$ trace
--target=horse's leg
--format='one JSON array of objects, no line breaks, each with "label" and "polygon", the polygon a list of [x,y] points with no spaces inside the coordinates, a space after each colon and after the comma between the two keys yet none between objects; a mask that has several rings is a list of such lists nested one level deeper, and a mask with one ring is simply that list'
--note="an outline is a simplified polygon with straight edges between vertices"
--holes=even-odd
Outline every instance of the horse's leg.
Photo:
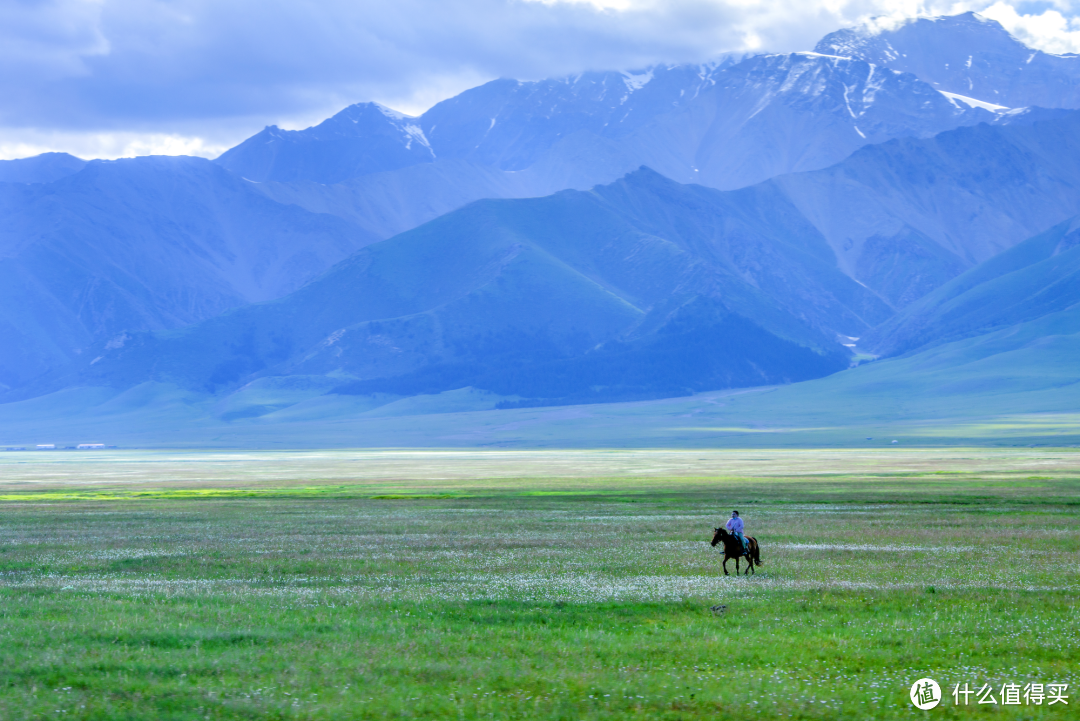
[{"label": "horse's leg", "polygon": [[736,575],[739,575],[740,571],[740,566],[739,568],[740,561],[740,557],[736,555],[735,559],[736,563]]},{"label": "horse's leg", "polygon": [[728,560],[728,556],[725,554],[722,565],[724,573],[724,575],[730,575],[726,568],[726,564]]}]

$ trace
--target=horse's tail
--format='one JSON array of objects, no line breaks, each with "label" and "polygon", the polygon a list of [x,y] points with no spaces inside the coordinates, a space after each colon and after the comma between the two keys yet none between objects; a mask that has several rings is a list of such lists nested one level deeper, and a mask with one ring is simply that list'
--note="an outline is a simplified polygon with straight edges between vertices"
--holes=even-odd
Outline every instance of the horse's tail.
[{"label": "horse's tail", "polygon": [[759,566],[763,564],[762,563],[760,557],[760,547],[755,538],[752,548],[753,559],[755,564]]}]

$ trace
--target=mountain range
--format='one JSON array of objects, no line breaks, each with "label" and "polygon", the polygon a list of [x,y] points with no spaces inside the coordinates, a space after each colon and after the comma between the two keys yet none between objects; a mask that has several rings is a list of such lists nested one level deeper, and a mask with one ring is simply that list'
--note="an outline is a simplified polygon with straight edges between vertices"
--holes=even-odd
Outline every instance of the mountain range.
[{"label": "mountain range", "polygon": [[[768,188],[728,193],[678,184],[644,168],[613,184],[588,191],[565,191],[540,199],[481,201],[359,252],[294,293],[274,302],[249,306],[172,334],[144,334],[122,345],[96,347],[81,383],[116,385],[150,378],[196,389],[232,388],[259,375],[321,375],[353,380],[343,385],[350,392],[392,391],[402,395],[474,386],[509,395],[549,398],[588,397],[590,387],[603,395],[662,395],[723,386],[786,382],[848,367],[839,336],[862,331],[890,314],[882,300],[837,269],[825,239]],[[651,367],[665,361],[674,365],[665,373]],[[681,364],[693,365],[682,376],[673,371]]]},{"label": "mountain range", "polygon": [[598,72],[535,82],[495,80],[410,117],[371,102],[354,105],[313,128],[288,132],[272,125],[216,159],[150,157],[88,162],[59,153],[0,163],[0,326],[9,342],[0,347],[0,381],[7,407],[74,389],[172,388],[190,398],[210,399],[225,422],[349,411],[452,393],[487,408],[640,400],[838,377],[914,372],[910,357],[1004,359],[1073,327],[1080,230],[1080,98],[1075,97],[1075,58],[1030,50],[990,20],[970,14],[844,29],[825,37],[811,53],[726,57],[705,65],[660,66],[635,72]]},{"label": "mountain range", "polygon": [[822,168],[837,162],[860,146],[897,137],[932,135],[943,130],[993,120],[1000,111],[948,98],[915,76],[849,58],[808,53],[754,56],[735,63],[731,57],[709,65],[657,67],[637,73],[588,73],[567,78],[534,82],[496,80],[440,103],[414,119],[373,103],[355,104],[317,126],[297,132],[271,126],[222,155],[216,162],[252,181],[340,183],[371,174],[444,161],[468,161],[474,166],[523,175],[518,181],[526,192],[542,195],[566,188],[586,189],[646,165],[675,180],[724,189],[742,187],[782,173]]},{"label": "mountain range", "polygon": [[815,48],[817,52],[855,58],[895,70],[914,74],[940,91],[979,99],[985,103],[1009,107],[1080,108],[1080,56],[1073,54],[1052,54],[1028,47],[1005,31],[1000,24],[971,12],[956,16],[908,19],[899,23],[872,22],[859,27],[840,30],[825,37]]}]

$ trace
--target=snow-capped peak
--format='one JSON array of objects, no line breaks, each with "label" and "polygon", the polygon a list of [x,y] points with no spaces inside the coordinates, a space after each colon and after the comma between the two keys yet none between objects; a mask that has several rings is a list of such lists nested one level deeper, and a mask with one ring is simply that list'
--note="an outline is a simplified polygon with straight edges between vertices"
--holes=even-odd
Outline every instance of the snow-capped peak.
[{"label": "snow-capped peak", "polygon": [[404,135],[406,149],[410,149],[414,141],[427,148],[434,158],[434,152],[419,123],[417,117],[405,114],[376,102],[369,103],[398,127]]},{"label": "snow-capped peak", "polygon": [[416,116],[411,116],[383,105],[377,102],[373,102],[370,104],[377,109],[388,118],[397,121],[405,121],[416,120]]},{"label": "snow-capped peak", "polygon": [[630,92],[637,91],[649,83],[654,78],[654,69],[651,68],[646,71],[636,72],[624,72],[622,73],[625,84]]},{"label": "snow-capped peak", "polygon": [[895,32],[905,27],[919,22],[946,23],[953,25],[976,24],[1001,27],[999,22],[973,12],[967,12],[956,15],[877,16],[863,21],[849,28],[837,32],[868,38]]}]

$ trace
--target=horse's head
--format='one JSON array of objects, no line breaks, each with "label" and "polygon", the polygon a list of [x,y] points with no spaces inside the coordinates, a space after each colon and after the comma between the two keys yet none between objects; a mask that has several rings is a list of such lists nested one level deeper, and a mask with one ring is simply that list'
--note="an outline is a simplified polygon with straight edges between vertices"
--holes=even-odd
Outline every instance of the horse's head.
[{"label": "horse's head", "polygon": [[725,529],[721,527],[722,528],[715,528],[713,537],[710,545],[714,547],[720,542],[723,541],[727,533]]}]

